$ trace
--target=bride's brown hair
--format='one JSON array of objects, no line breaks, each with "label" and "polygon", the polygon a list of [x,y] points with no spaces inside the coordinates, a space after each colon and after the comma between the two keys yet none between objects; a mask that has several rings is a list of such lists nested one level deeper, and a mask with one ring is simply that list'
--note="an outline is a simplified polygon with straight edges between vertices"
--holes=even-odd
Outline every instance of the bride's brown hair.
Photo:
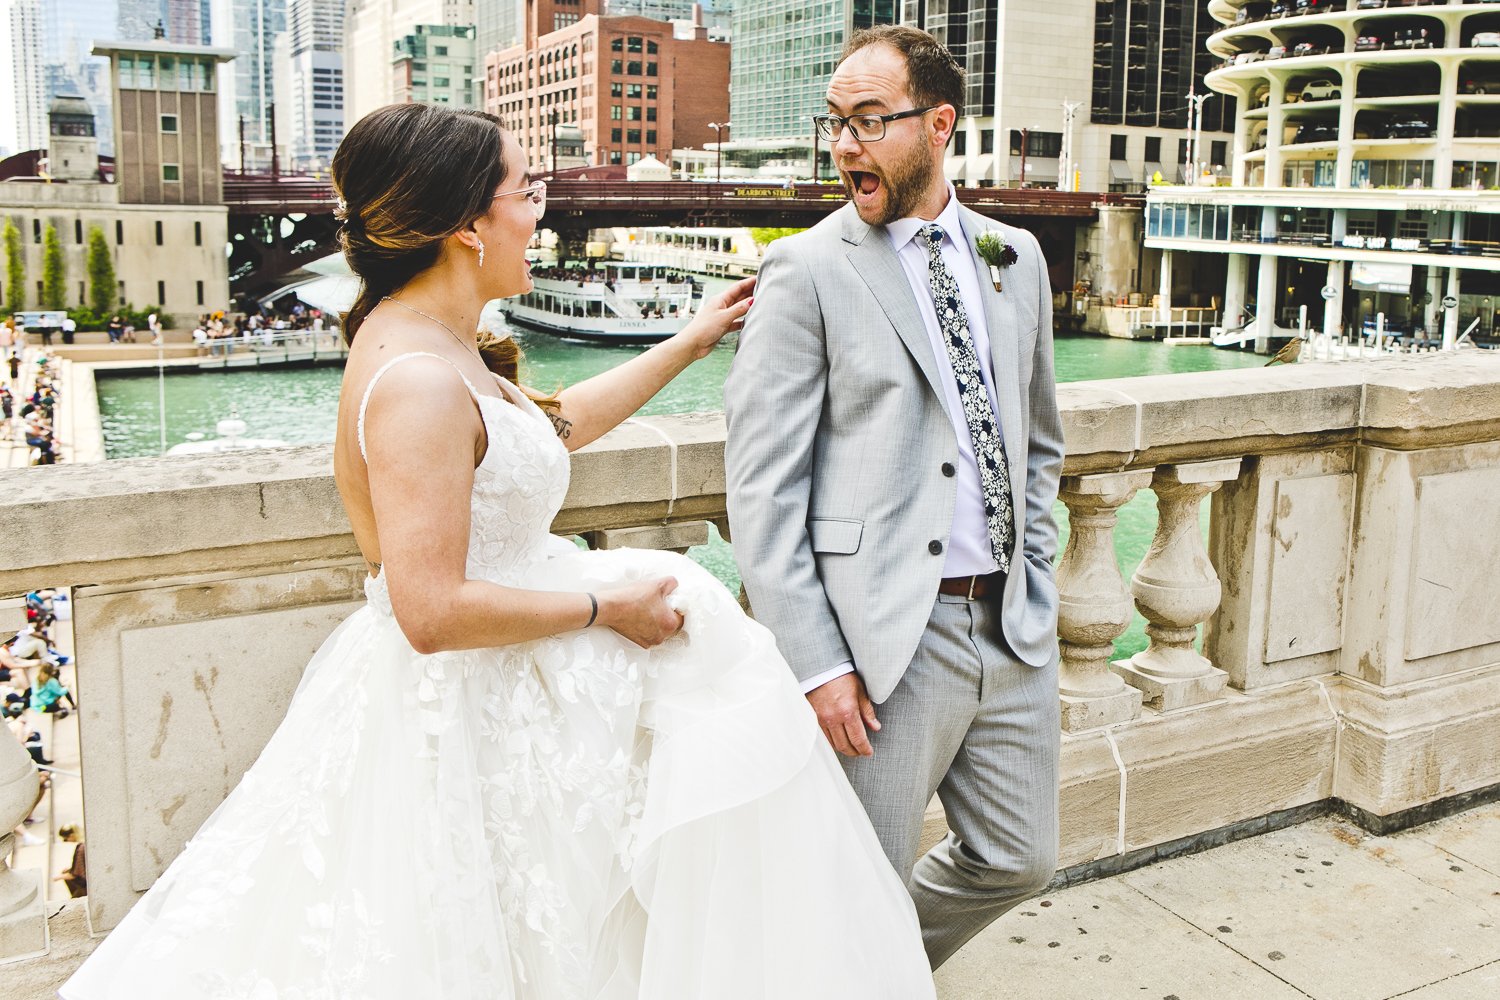
[{"label": "bride's brown hair", "polygon": [[[362,282],[358,298],[342,320],[345,339],[350,345],[362,324],[384,296],[392,295],[438,261],[445,240],[489,211],[494,192],[507,177],[502,154],[504,130],[500,119],[484,112],[423,104],[402,104],[383,107],[363,117],[350,129],[335,153],[331,172],[341,223],[339,238],[347,263]],[[521,353],[512,339],[500,340],[481,330],[477,343],[486,366],[507,380],[517,382]],[[540,405],[556,407],[555,400],[529,393]]]}]

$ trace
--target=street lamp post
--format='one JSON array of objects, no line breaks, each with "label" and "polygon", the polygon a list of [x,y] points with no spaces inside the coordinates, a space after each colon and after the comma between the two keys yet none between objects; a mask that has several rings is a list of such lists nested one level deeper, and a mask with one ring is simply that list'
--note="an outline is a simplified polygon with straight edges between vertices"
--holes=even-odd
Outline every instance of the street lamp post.
[{"label": "street lamp post", "polygon": [[726,121],[721,123],[713,122],[708,123],[708,127],[714,129],[716,134],[716,183],[720,183],[722,179],[722,131],[731,128],[732,122]]},{"label": "street lamp post", "polygon": [[550,174],[555,177],[557,170],[557,134],[560,118],[558,110],[554,108],[550,114],[549,123],[551,128],[550,147]]}]

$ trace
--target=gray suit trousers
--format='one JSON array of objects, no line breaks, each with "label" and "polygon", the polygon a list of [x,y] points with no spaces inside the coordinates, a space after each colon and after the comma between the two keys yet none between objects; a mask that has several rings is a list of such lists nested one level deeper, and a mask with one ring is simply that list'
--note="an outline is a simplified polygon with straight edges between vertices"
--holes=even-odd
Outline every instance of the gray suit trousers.
[{"label": "gray suit trousers", "polygon": [[[850,781],[867,810],[888,857],[913,894],[932,968],[936,969],[987,924],[1047,885],[1057,864],[1060,731],[1057,660],[1039,669],[1018,661],[1003,641],[999,606],[939,594],[915,656],[891,697],[876,708],[882,730],[869,733],[874,757],[841,758]],[[943,804],[951,832],[922,858],[916,859],[924,811],[935,792]]]}]

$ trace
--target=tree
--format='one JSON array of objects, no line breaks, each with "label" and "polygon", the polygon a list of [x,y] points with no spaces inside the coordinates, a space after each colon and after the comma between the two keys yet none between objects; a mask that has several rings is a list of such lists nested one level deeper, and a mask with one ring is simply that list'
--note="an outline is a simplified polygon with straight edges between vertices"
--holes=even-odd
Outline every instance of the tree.
[{"label": "tree", "polygon": [[89,296],[88,304],[95,313],[102,316],[110,312],[114,305],[116,296],[116,277],[112,255],[103,230],[97,226],[91,226],[89,236],[86,263]]},{"label": "tree", "polygon": [[44,231],[43,246],[42,309],[64,309],[66,304],[66,268],[60,239],[54,226],[49,224]]},{"label": "tree", "polygon": [[753,240],[763,249],[777,239],[805,231],[801,228],[765,227],[751,227],[749,231]]},{"label": "tree", "polygon": [[24,308],[26,275],[24,255],[20,234],[12,220],[7,218],[3,233],[3,241],[6,257],[5,301],[8,309],[13,312]]}]

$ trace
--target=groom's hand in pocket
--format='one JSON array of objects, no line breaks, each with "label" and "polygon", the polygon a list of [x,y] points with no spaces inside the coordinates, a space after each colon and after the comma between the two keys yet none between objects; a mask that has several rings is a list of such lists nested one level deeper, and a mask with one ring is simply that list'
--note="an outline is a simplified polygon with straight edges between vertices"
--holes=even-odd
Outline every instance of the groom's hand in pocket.
[{"label": "groom's hand in pocket", "polygon": [[808,692],[807,697],[814,710],[825,736],[836,751],[847,756],[873,756],[873,751],[867,736],[866,729],[877,732],[881,729],[874,707],[858,674],[851,671]]}]

